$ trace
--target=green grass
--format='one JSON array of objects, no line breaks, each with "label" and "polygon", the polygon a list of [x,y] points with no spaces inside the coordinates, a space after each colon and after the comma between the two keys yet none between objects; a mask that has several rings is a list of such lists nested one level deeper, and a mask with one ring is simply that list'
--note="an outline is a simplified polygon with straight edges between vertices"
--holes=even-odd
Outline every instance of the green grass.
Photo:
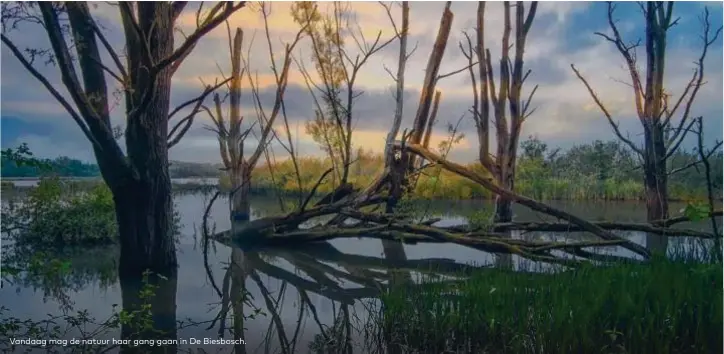
[{"label": "green grass", "polygon": [[413,290],[401,286],[392,288],[383,298],[383,314],[379,320],[388,342],[399,344],[409,352],[439,353],[452,351],[484,353],[722,353],[722,264],[700,264],[683,261],[657,260],[648,265],[619,265],[603,268],[587,267],[578,270],[551,274],[518,273],[504,270],[476,275],[455,286],[442,284],[432,279],[424,279],[422,290]]}]

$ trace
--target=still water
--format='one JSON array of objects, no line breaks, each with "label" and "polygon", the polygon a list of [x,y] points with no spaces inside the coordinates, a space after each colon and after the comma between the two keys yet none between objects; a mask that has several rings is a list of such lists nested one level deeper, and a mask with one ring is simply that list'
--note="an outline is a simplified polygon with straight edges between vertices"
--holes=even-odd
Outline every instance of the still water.
[{"label": "still water", "polygon": [[[377,314],[379,303],[375,297],[393,273],[405,269],[436,269],[439,274],[449,270],[463,270],[472,265],[480,267],[493,265],[498,258],[491,254],[452,244],[394,245],[377,240],[355,239],[334,240],[326,244],[293,250],[283,249],[251,253],[213,241],[209,241],[206,263],[199,229],[209,195],[197,194],[184,194],[175,196],[175,203],[183,224],[183,231],[177,247],[180,266],[176,289],[169,289],[167,300],[170,312],[175,311],[178,339],[218,338],[221,331],[225,339],[244,338],[245,345],[236,347],[236,352],[340,352],[316,350],[316,343],[323,342],[321,332],[327,333],[327,342],[334,341],[330,333],[341,330],[340,324],[347,324],[354,352],[370,352],[365,339],[370,335],[369,318]],[[4,283],[0,292],[0,303],[10,311],[2,315],[36,320],[65,311],[89,310],[90,315],[101,321],[111,315],[115,304],[122,305],[122,293],[116,278],[114,248],[85,249],[74,254],[70,274],[61,283],[40,279],[16,278]],[[571,211],[590,220],[614,220],[624,222],[640,222],[645,220],[644,205],[636,203],[587,203],[553,202],[555,206]],[[431,215],[441,218],[440,225],[462,223],[470,211],[489,206],[481,202],[422,202]],[[211,210],[211,218],[217,231],[227,230],[229,226],[227,201],[220,198]],[[279,213],[281,208],[275,199],[257,199],[252,201],[253,217]],[[247,304],[243,308],[244,321],[233,330],[233,313],[240,317],[239,310],[229,309],[229,301],[244,289],[248,292]],[[517,221],[540,221],[548,219],[522,208],[515,208]],[[530,232],[513,236],[528,239],[563,239],[563,234]],[[207,352],[233,352],[232,345],[200,345]],[[646,244],[646,236],[640,233],[621,234],[640,244]],[[120,339],[120,331],[111,331],[93,339]],[[512,261],[516,269],[526,262],[513,256]],[[685,239],[673,238],[668,246],[676,247]],[[688,228],[702,228],[706,225],[683,225]],[[4,347],[9,339],[1,339],[0,348]],[[682,205],[671,205],[672,211],[677,211]],[[619,248],[612,253],[626,255]],[[567,237],[584,237],[578,233]]]}]

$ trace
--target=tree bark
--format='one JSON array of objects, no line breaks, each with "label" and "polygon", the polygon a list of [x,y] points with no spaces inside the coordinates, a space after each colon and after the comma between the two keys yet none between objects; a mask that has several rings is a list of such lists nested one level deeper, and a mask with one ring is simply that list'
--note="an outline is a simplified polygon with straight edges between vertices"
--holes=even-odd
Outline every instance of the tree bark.
[{"label": "tree bark", "polygon": [[232,191],[229,197],[230,214],[233,221],[249,221],[251,216],[251,210],[249,198],[251,185],[251,176],[246,172],[244,167],[242,170],[232,174],[230,177],[232,182]]},{"label": "tree bark", "polygon": [[[171,233],[172,213],[171,180],[168,171],[168,147],[167,142],[172,70],[170,66],[162,70],[154,77],[148,75],[143,54],[128,54],[130,85],[135,90],[128,94],[126,110],[128,114],[126,134],[127,157],[133,169],[133,179],[114,178],[115,171],[110,168],[101,171],[114,196],[120,236],[121,254],[119,268],[121,276],[140,276],[147,270],[170,277],[176,273],[177,263],[174,240]],[[174,49],[172,9],[170,5],[138,3],[138,24],[142,32],[150,34],[148,38],[152,60],[158,61],[171,55]],[[140,48],[138,36],[127,36],[128,48]],[[98,155],[98,162],[108,160],[104,155]]]},{"label": "tree bark", "polygon": [[[666,148],[664,144],[663,131],[663,126],[659,125],[646,127],[645,140],[646,142],[644,168],[644,183],[647,212],[647,221],[663,220],[669,218],[668,197],[668,186],[666,166]],[[662,235],[646,233],[646,244],[650,251],[654,253],[666,253],[668,246],[668,237]]]},{"label": "tree bark", "polygon": [[171,185],[169,179],[158,178],[151,180],[137,183],[134,187],[116,188],[113,194],[116,207],[116,215],[120,236],[120,247],[119,276],[139,277],[147,270],[169,277],[174,275],[177,270],[177,260],[174,239],[170,232],[172,220]]},{"label": "tree bark", "polygon": [[[678,149],[695,121],[691,114],[691,109],[704,78],[704,63],[709,47],[716,42],[721,31],[721,27],[712,34],[708,10],[705,9],[702,21],[704,25],[703,42],[703,48],[696,64],[697,68],[682,94],[669,105],[671,96],[665,90],[665,72],[667,37],[667,31],[677,23],[678,18],[672,16],[673,12],[674,2],[647,2],[643,12],[645,19],[645,76],[639,71],[636,53],[637,45],[629,45],[623,38],[614,18],[614,3],[608,2],[607,18],[612,34],[595,33],[615,45],[618,51],[624,59],[631,78],[634,100],[638,117],[644,129],[644,148],[640,147],[622,134],[618,125],[589,84],[572,64],[571,67],[588,91],[607,119],[617,137],[639,155],[643,161],[645,195],[647,207],[647,218],[649,222],[668,218],[667,161]],[[668,242],[665,236],[657,236],[648,234],[647,245],[653,252],[666,252]],[[677,123],[671,120],[681,106],[684,110]]]},{"label": "tree bark", "polygon": [[[495,202],[495,211],[494,220],[496,223],[507,222],[511,222],[513,218],[512,201],[503,195],[496,195]],[[500,171],[496,178],[499,185],[508,190],[514,191],[514,170],[508,169]]]},{"label": "tree bark", "polygon": [[[532,2],[526,16],[523,1],[518,1],[515,5],[515,21],[511,20],[511,2],[504,2],[503,29],[501,48],[500,66],[497,86],[490,51],[485,45],[485,3],[480,1],[477,13],[476,46],[466,33],[467,52],[460,43],[463,54],[468,60],[473,93],[473,119],[475,123],[479,142],[479,160],[482,166],[494,176],[498,185],[510,191],[514,191],[515,169],[519,139],[523,123],[534,110],[529,110],[532,98],[537,88],[537,84],[525,100],[521,98],[523,83],[530,73],[530,69],[524,73],[524,60],[525,44],[537,10],[537,2]],[[495,204],[495,222],[510,222],[513,216],[512,203],[505,195],[496,195]],[[490,155],[489,149],[491,106],[497,144],[495,161]],[[478,60],[478,77],[476,77],[473,60],[474,55]],[[511,44],[511,32],[515,27],[514,40],[515,45]],[[515,48],[514,56],[511,58],[509,50]]]}]

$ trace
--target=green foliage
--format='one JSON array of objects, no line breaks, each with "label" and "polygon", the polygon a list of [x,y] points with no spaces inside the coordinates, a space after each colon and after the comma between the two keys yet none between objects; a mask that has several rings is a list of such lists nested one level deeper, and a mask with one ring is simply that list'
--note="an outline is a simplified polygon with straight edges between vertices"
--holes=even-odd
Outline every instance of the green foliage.
[{"label": "green foliage", "polygon": [[342,96],[342,84],[349,78],[344,62],[342,52],[344,48],[344,27],[347,21],[343,15],[344,11],[338,3],[334,3],[332,15],[321,13],[316,2],[302,1],[293,2],[291,13],[295,23],[305,28],[306,35],[311,39],[312,49],[311,59],[314,63],[317,74],[322,81],[316,85],[324,88],[313,119],[305,123],[305,130],[338,167],[337,174],[341,173],[342,165],[349,161],[345,147],[348,136],[353,133],[347,129],[344,124],[347,120],[350,113],[343,103]]},{"label": "green foliage", "polygon": [[409,196],[403,196],[398,202],[395,208],[395,214],[401,217],[408,218],[414,220],[418,220],[424,217],[425,208],[420,202],[413,199],[409,198]]},{"label": "green foliage", "polygon": [[[93,163],[85,163],[79,160],[64,156],[53,159],[45,159],[35,158],[25,142],[16,148],[9,148],[2,150],[1,171],[3,177],[9,178],[46,176],[51,174],[63,177],[100,177],[100,171],[97,165]],[[221,166],[212,164],[172,161],[169,165],[169,173],[172,178],[216,177]]]},{"label": "green foliage", "polygon": [[[298,189],[296,174],[291,160],[286,160],[272,165],[273,179],[268,166],[264,165],[257,167],[252,173],[252,192],[273,195],[272,190],[276,188],[288,195],[295,195],[308,192],[318,180],[322,172],[332,167],[331,159],[327,158],[301,157],[298,161],[300,168],[302,187],[302,191]],[[359,150],[355,158],[356,162],[350,165],[350,171],[349,182],[357,186],[367,186],[382,170],[384,162],[381,156]],[[331,192],[334,188],[333,179],[329,175],[320,185],[317,190],[318,196]],[[223,188],[228,188],[228,182],[223,176],[220,183]]]},{"label": "green foliage", "polygon": [[112,194],[105,184],[99,184],[88,190],[83,190],[77,186],[76,182],[62,180],[57,177],[42,178],[37,187],[29,192],[26,198],[19,200],[11,200],[2,208],[2,231],[19,245],[51,245],[60,246],[80,244],[109,244],[115,242],[117,234],[115,211]]},{"label": "green foliage", "polygon": [[82,290],[90,284],[96,285],[101,289],[105,289],[117,282],[118,247],[113,245],[100,247],[66,247],[62,249],[56,249],[38,250],[31,247],[5,247],[3,251],[3,271],[2,275],[4,284],[33,290],[43,294],[44,299],[52,299],[58,302],[64,310],[72,307],[73,303],[71,294]]},{"label": "green foliage", "polygon": [[[4,234],[3,238],[13,240],[16,247],[48,247],[80,245],[107,245],[116,243],[118,232],[113,197],[107,185],[100,183],[89,186],[81,182],[63,180],[57,177],[42,177],[37,187],[30,190],[23,199],[9,199],[2,209],[2,224],[0,228]],[[174,210],[172,231],[176,236],[180,231],[180,215]]]},{"label": "green foliage", "polygon": [[382,299],[384,308],[381,324],[388,337],[409,350],[434,353],[462,351],[469,352],[524,353],[540,352],[545,353],[713,353],[722,351],[721,331],[722,323],[722,264],[704,264],[658,259],[651,264],[642,265],[624,264],[607,267],[588,267],[556,274],[526,273],[498,270],[484,272],[462,282],[442,283],[435,279],[423,279],[423,286],[413,289],[402,286],[393,287]]},{"label": "green foliage", "polygon": [[65,157],[59,157],[55,159],[40,159],[35,157],[25,142],[18,147],[14,149],[8,148],[2,151],[2,177],[33,177],[51,174],[62,176],[84,177],[99,176],[100,174],[97,165],[83,163],[82,161]]},{"label": "green foliage", "polygon": [[489,230],[493,224],[495,212],[494,208],[481,208],[474,211],[468,215],[466,215],[469,226],[473,229],[478,230]]},{"label": "green foliage", "polygon": [[42,160],[35,158],[26,143],[23,143],[15,149],[11,148],[7,148],[0,153],[3,163],[3,170],[5,170],[5,162],[11,163],[17,167],[23,167],[34,168],[38,170],[49,171],[53,166],[46,160]]},{"label": "green foliage", "polygon": [[682,210],[682,214],[688,218],[692,221],[699,221],[708,218],[709,214],[709,205],[705,203],[701,202],[691,202],[686,205],[686,207]]}]

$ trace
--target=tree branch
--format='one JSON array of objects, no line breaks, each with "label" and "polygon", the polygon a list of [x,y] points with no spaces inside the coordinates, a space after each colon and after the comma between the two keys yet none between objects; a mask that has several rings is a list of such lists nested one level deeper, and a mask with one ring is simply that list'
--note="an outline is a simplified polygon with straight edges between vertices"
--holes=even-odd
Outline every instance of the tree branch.
[{"label": "tree branch", "polygon": [[99,146],[99,144],[89,130],[89,129],[81,117],[71,105],[39,71],[33,67],[20,51],[5,34],[0,34],[0,38],[5,45],[10,49],[13,54],[33,77],[37,79],[62,106],[81,129],[88,140],[95,146]]},{"label": "tree branch", "polygon": [[214,29],[226,20],[236,11],[244,7],[245,5],[245,0],[237,4],[233,4],[233,2],[224,3],[224,10],[218,15],[216,17],[214,12],[210,13],[199,28],[198,28],[190,35],[186,39],[172,54],[156,63],[150,72],[159,72],[168,66],[173,64],[176,67],[180,66],[178,62],[183,61],[193,49],[198,41],[206,34]]},{"label": "tree branch", "polygon": [[625,137],[624,137],[619,128],[617,123],[614,122],[610,113],[609,112],[600,100],[587,81],[580,73],[575,67],[574,64],[570,64],[572,69],[576,75],[583,83],[586,87],[589,93],[595,102],[604,114],[614,131],[616,135],[619,139],[625,143],[635,152],[641,156],[644,156],[643,151],[635,145],[632,141]]},{"label": "tree branch", "polygon": [[[199,96],[183,103],[174,109],[169,115],[167,121],[170,121],[173,115],[175,114],[185,107],[195,103],[195,105],[190,114],[179,121],[169,132],[167,136],[167,143],[169,149],[174,146],[180,141],[190,128],[195,117],[201,109],[202,104],[208,95],[227,83],[232,78],[229,78],[212,86],[208,85]],[[174,136],[176,132],[183,124],[183,128]]]}]

